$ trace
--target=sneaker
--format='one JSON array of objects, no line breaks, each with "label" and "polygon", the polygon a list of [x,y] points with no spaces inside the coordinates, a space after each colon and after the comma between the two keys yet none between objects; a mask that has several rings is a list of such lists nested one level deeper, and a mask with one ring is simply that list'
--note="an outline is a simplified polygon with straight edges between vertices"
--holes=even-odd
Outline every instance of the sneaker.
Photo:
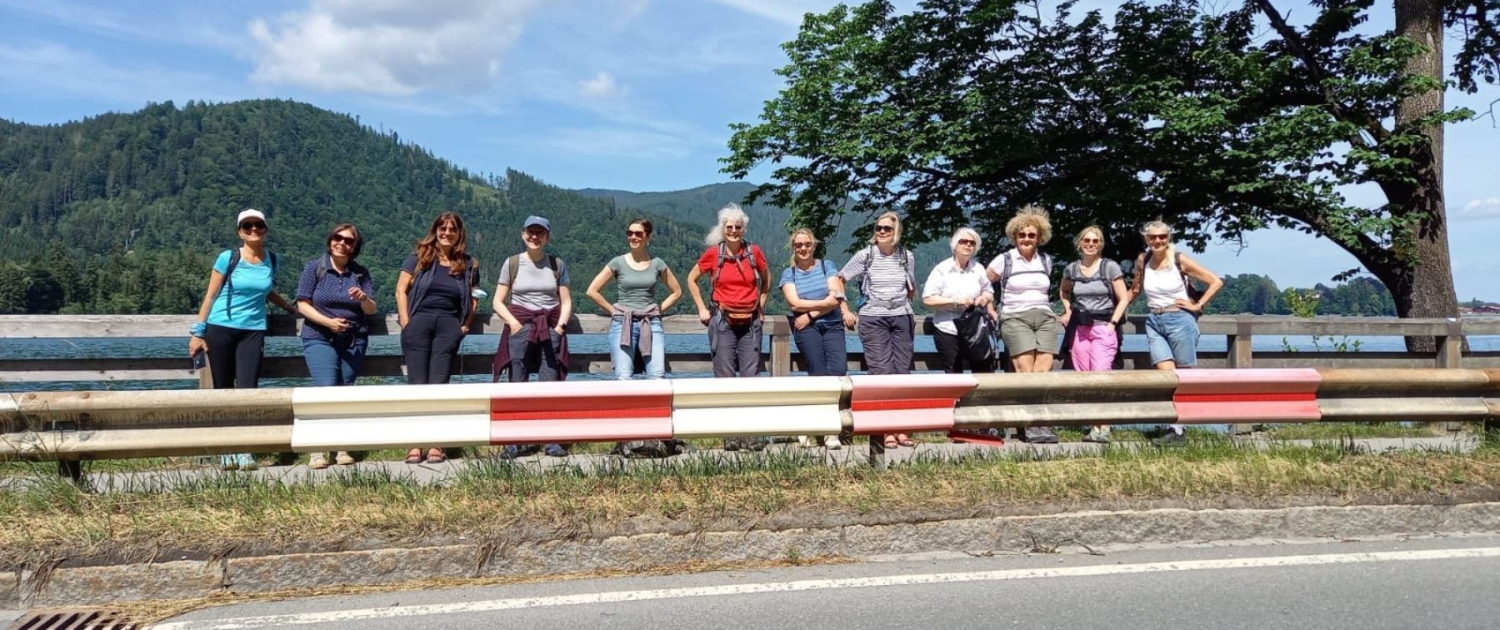
[{"label": "sneaker", "polygon": [[1024,440],[1029,443],[1036,444],[1058,444],[1058,439],[1055,433],[1048,427],[1027,427],[1024,431]]},{"label": "sneaker", "polygon": [[229,454],[219,456],[219,465],[222,471],[235,471],[239,469],[239,465],[236,456]]},{"label": "sneaker", "polygon": [[337,465],[343,466],[352,465],[355,463],[355,459],[346,451],[338,451],[334,460]]},{"label": "sneaker", "polygon": [[312,454],[309,459],[308,468],[315,470],[325,469],[329,466],[329,462],[325,453],[318,452]]},{"label": "sneaker", "polygon": [[238,466],[240,471],[251,471],[259,469],[259,465],[251,453],[245,453],[235,455]]},{"label": "sneaker", "polygon": [[1090,430],[1088,434],[1083,438],[1083,442],[1103,444],[1108,444],[1110,441],[1110,435],[1108,431],[1095,428]]},{"label": "sneaker", "polygon": [[1185,435],[1169,429],[1166,433],[1152,440],[1153,445],[1164,447],[1180,447],[1185,446],[1186,442]]},{"label": "sneaker", "polygon": [[749,448],[753,451],[764,451],[772,442],[771,438],[761,437],[755,437],[750,440]]},{"label": "sneaker", "polygon": [[727,452],[735,452],[740,450],[743,446],[742,442],[738,439],[729,438],[724,440],[723,445],[723,449]]},{"label": "sneaker", "polygon": [[547,456],[559,458],[568,457],[569,453],[568,450],[559,444],[546,444],[544,451]]},{"label": "sneaker", "polygon": [[840,450],[842,445],[839,435],[828,435],[824,437],[824,447],[828,450]]}]

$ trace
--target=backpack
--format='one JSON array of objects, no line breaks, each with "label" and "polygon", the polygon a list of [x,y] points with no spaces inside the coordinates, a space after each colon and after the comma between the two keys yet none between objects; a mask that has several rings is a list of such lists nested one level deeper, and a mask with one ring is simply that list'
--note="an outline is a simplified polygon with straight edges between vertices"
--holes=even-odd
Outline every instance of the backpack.
[{"label": "backpack", "polygon": [[[232,318],[233,283],[233,273],[241,260],[240,248],[236,247],[230,250],[231,254],[224,273],[225,281],[221,293],[227,291],[225,313],[227,318]],[[279,266],[279,258],[275,252],[268,251],[271,273],[273,287]]]},{"label": "backpack", "polygon": [[[742,259],[749,258],[751,265],[752,273],[757,291],[761,285],[762,279],[757,263],[754,246],[748,242],[744,242],[742,246],[742,254],[733,258],[737,267]],[[747,325],[753,321],[758,309],[747,312],[738,312],[721,309],[727,323],[733,326],[742,326]],[[721,272],[727,260],[731,258],[724,243],[719,243],[717,265],[711,277],[712,286],[717,286]]]},{"label": "backpack", "polygon": [[[518,275],[522,257],[525,254],[519,253],[511,257],[507,266],[508,286],[513,286]],[[553,272],[555,281],[561,286],[561,278],[562,270],[557,257],[549,253],[546,256],[548,266]]]},{"label": "backpack", "polygon": [[[869,278],[869,267],[873,266],[874,258],[877,253],[877,245],[871,244],[868,251],[869,255],[869,266],[860,282],[860,292],[854,309],[857,313],[867,301],[867,293],[866,289]],[[913,263],[911,251],[896,246],[903,254],[901,263],[909,291],[913,282]]]},{"label": "backpack", "polygon": [[1012,274],[1013,264],[1012,250],[1005,251],[1002,255],[1004,261],[1002,271],[994,286],[995,302],[998,307],[1003,303],[1005,285],[1012,276],[1033,273],[1042,273],[1050,276],[1053,261],[1049,254],[1039,251],[1037,253],[1041,256],[1044,270],[1040,271],[1024,271],[1017,274]]}]

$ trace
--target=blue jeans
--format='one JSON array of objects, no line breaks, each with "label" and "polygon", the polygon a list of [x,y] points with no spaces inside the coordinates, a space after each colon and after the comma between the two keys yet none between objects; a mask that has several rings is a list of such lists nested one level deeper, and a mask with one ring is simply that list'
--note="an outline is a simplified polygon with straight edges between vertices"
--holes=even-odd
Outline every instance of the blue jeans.
[{"label": "blue jeans", "polygon": [[1148,344],[1153,365],[1169,360],[1174,361],[1177,367],[1186,368],[1195,366],[1197,348],[1200,334],[1197,319],[1188,311],[1171,311],[1158,314],[1150,314],[1146,321]]},{"label": "blue jeans", "polygon": [[368,341],[366,337],[348,336],[334,339],[333,343],[322,339],[303,339],[304,357],[315,386],[328,386],[353,385],[365,356]]},{"label": "blue jeans", "polygon": [[847,374],[847,353],[844,327],[841,319],[819,319],[792,334],[798,351],[802,357],[809,376],[843,376]]},{"label": "blue jeans", "polygon": [[[609,350],[617,380],[630,380],[634,373],[634,350],[640,342],[640,333],[638,323],[630,332],[629,343],[623,348],[621,342],[623,323],[622,318],[612,318],[608,335]],[[660,318],[650,320],[650,329],[652,333],[652,353],[646,362],[646,374],[648,379],[661,379],[665,377],[665,365],[666,343]]]}]

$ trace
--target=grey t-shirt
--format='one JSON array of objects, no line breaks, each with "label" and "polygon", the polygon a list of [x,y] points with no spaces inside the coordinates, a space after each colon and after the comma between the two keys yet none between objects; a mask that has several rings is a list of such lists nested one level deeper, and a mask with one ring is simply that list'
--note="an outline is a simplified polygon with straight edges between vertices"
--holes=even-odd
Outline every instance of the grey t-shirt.
[{"label": "grey t-shirt", "polygon": [[644,271],[631,268],[629,254],[613,258],[607,265],[614,275],[618,284],[618,293],[616,303],[635,309],[644,309],[656,304],[655,294],[661,275],[667,268],[666,263],[659,258],[652,258]]},{"label": "grey t-shirt", "polygon": [[[557,288],[570,284],[570,277],[565,263],[559,258],[555,260],[561,276],[556,275],[548,264],[548,257],[544,256],[541,261],[533,262],[526,254],[519,255],[520,267],[518,272],[513,272],[510,267],[519,258],[515,256],[508,257],[500,270],[498,284],[502,286],[510,286],[511,304],[533,309],[546,310],[558,306],[560,302]],[[515,278],[514,284],[510,283],[513,274]]]},{"label": "grey t-shirt", "polygon": [[859,309],[859,315],[883,316],[909,315],[913,313],[908,291],[916,285],[914,274],[915,261],[910,251],[897,247],[890,256],[883,254],[873,245],[857,251],[838,274],[847,283],[858,283],[864,278],[865,303]]},{"label": "grey t-shirt", "polygon": [[1114,261],[1105,259],[1095,274],[1088,276],[1082,275],[1080,261],[1074,261],[1065,268],[1065,277],[1073,282],[1073,308],[1093,314],[1107,316],[1112,314],[1116,304],[1116,300],[1113,289],[1113,281],[1124,276],[1120,266]]}]

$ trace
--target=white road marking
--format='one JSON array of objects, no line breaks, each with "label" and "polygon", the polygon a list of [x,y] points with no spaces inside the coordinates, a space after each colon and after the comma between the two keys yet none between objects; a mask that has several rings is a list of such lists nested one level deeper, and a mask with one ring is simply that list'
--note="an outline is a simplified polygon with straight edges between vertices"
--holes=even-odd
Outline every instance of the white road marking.
[{"label": "white road marking", "polygon": [[242,630],[300,625],[359,622],[364,620],[445,615],[546,607],[767,593],[973,582],[1231,569],[1243,569],[1384,562],[1486,558],[1500,557],[1500,547],[1483,548],[1311,555],[1161,562],[1136,564],[1001,570],[977,572],[886,576],[725,585],[717,586],[594,593],[385,608],[377,608],[197,621],[169,622],[154,626],[155,630]]}]

